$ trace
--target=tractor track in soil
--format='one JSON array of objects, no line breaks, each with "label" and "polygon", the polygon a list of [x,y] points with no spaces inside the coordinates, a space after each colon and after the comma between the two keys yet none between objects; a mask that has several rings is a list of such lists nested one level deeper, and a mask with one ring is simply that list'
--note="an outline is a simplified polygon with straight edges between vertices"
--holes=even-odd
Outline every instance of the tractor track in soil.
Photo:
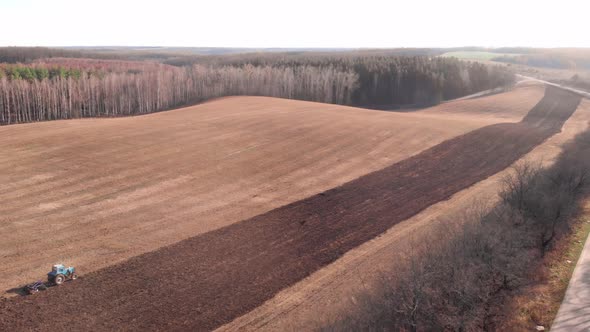
[{"label": "tractor track in soil", "polygon": [[211,330],[253,309],[282,290],[335,260],[349,250],[377,236],[392,226],[465,188],[502,170],[559,131],[564,123],[577,108],[581,97],[549,86],[544,97],[520,122],[491,125],[448,140],[412,157],[322,193],[287,205],[257,216],[136,257],[87,275],[75,282],[29,297],[11,298],[0,302],[0,330],[28,329],[53,330]]}]

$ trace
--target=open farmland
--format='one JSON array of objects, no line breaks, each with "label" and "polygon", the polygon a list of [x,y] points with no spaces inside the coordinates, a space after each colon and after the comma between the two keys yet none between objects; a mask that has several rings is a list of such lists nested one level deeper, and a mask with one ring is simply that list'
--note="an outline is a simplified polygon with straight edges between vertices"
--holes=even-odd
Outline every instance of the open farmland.
[{"label": "open farmland", "polygon": [[57,261],[71,262],[86,273],[177,241],[243,220],[334,187],[404,159],[447,139],[495,122],[517,121],[542,98],[544,87],[536,85],[522,87],[508,93],[477,99],[447,103],[421,112],[398,114],[322,104],[258,97],[239,97],[222,99],[186,109],[131,118],[70,120],[0,127],[1,144],[5,147],[0,153],[0,234],[5,244],[0,251],[1,288],[6,290],[43,276],[48,266]]},{"label": "open farmland", "polygon": [[[578,106],[579,97],[550,87],[541,101],[527,113],[516,106],[526,101],[521,94],[514,105],[517,120],[526,114],[521,122],[493,124],[447,140],[437,146],[442,140],[418,148],[397,160],[389,161],[392,165],[332,189],[254,217],[189,239],[180,243],[131,259],[123,265],[110,267],[88,275],[85,279],[64,289],[52,290],[36,298],[34,303],[21,298],[2,302],[3,326],[52,326],[63,329],[72,328],[112,329],[124,320],[130,328],[139,329],[161,327],[210,329],[228,321],[256,307],[279,291],[336,259],[344,253],[381,233],[393,225],[464,188],[498,172],[557,132]],[[512,94],[533,93],[539,87],[527,87],[509,93],[480,99],[481,104],[494,100],[479,111],[494,109],[493,104]],[[425,125],[432,119],[443,129],[442,118],[419,112],[405,115],[416,124]],[[478,121],[468,115],[464,125],[473,129],[495,122],[489,118]],[[379,116],[396,118],[391,122],[398,124],[403,117],[398,114],[376,112]],[[56,292],[65,300],[57,306],[47,306]],[[69,311],[71,320],[54,314]],[[186,292],[186,285],[190,285],[196,292]],[[112,309],[111,303],[116,299],[118,306]],[[19,317],[34,317],[34,320],[24,320]]]}]

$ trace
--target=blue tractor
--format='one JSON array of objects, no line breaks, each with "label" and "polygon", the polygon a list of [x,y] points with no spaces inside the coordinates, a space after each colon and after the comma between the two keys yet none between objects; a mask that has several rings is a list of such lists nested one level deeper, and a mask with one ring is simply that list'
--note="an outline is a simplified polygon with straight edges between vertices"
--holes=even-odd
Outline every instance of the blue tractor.
[{"label": "blue tractor", "polygon": [[78,277],[75,271],[74,267],[66,267],[62,264],[58,264],[52,266],[52,271],[48,273],[48,282],[51,284],[59,285],[63,284],[66,280],[74,280]]}]

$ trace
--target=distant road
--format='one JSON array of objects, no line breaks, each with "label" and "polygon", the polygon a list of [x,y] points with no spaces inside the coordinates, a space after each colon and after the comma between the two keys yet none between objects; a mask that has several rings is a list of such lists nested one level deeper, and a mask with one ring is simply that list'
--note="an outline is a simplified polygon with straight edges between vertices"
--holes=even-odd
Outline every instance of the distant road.
[{"label": "distant road", "polygon": [[550,82],[532,77],[531,77],[518,74],[516,76],[523,79],[524,80],[531,80],[543,83],[563,89],[569,91],[576,93],[584,97],[589,98],[590,98],[590,92],[581,90],[566,86]]},{"label": "distant road", "polygon": [[482,91],[476,93],[461,97],[444,101],[442,103],[454,102],[455,101],[463,100],[481,97],[486,96],[491,94],[500,93],[506,91],[504,87],[497,87],[499,88],[490,89]]}]

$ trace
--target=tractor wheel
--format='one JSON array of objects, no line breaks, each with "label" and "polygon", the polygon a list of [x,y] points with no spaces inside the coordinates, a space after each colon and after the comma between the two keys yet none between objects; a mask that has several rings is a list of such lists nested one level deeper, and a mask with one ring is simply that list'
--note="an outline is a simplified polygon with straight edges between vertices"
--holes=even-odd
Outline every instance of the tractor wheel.
[{"label": "tractor wheel", "polygon": [[72,280],[76,280],[78,277],[78,276],[75,272],[71,277]]},{"label": "tractor wheel", "polygon": [[65,280],[65,276],[60,274],[56,276],[55,275],[54,281],[56,285],[61,285]]}]

